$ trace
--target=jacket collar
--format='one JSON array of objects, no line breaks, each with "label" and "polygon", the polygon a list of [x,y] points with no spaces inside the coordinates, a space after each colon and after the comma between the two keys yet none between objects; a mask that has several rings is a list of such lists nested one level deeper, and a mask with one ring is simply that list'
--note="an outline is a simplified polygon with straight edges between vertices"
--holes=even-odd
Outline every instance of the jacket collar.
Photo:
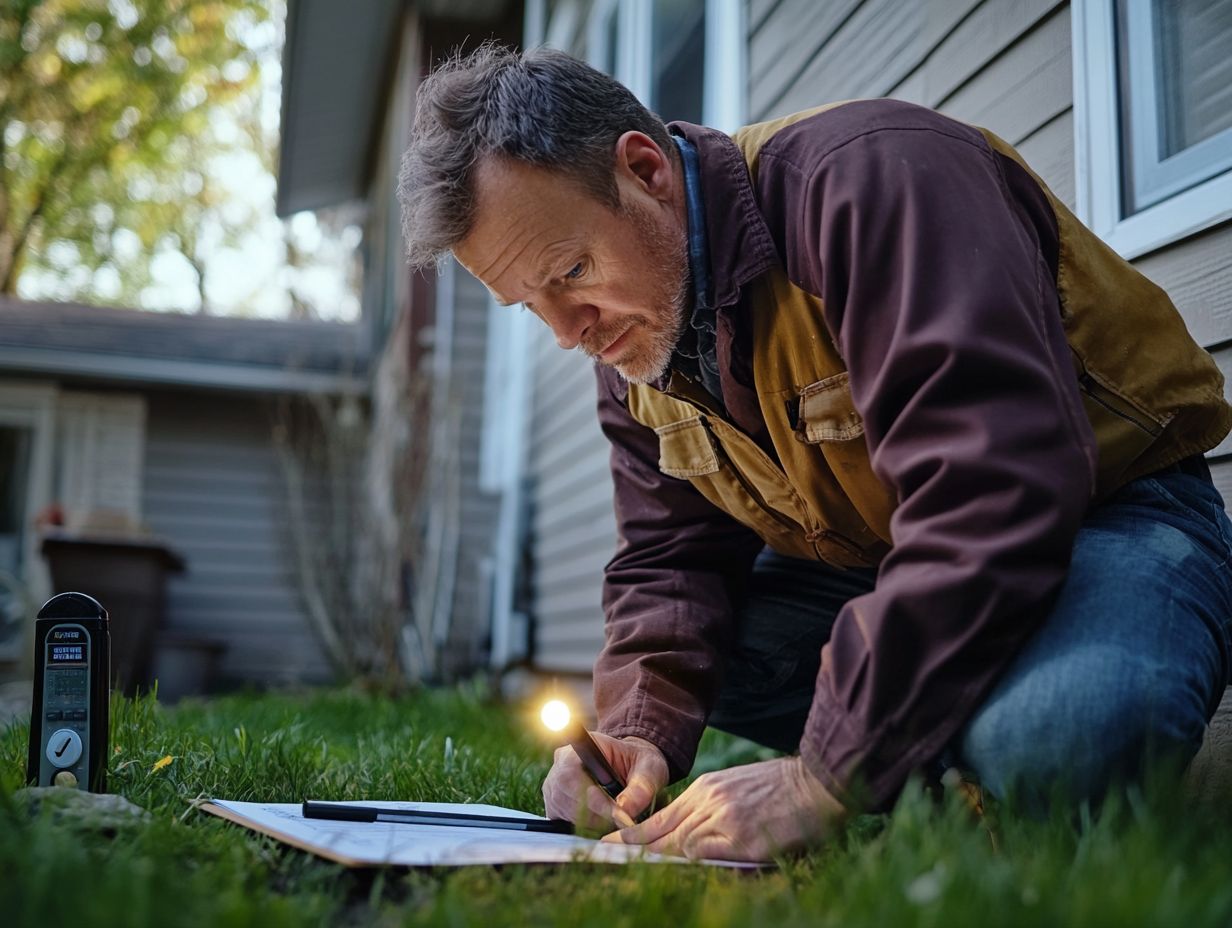
[{"label": "jacket collar", "polygon": [[737,303],[741,288],[780,262],[772,238],[756,202],[748,167],[741,151],[728,135],[710,128],[682,122],[674,122],[668,125],[669,131],[688,139],[697,150],[700,163],[702,196],[705,206],[705,224],[710,263],[710,282],[713,293],[712,304],[719,310]]}]

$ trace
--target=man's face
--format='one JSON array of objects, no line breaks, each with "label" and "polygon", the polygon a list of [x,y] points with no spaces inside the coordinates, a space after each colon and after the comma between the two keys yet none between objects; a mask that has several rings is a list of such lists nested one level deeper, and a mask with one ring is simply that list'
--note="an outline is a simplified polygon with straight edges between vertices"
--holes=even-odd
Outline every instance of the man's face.
[{"label": "man's face", "polygon": [[454,256],[504,304],[523,303],[551,328],[561,348],[576,348],[612,367],[631,382],[649,382],[664,374],[684,323],[688,292],[688,266],[684,229],[672,194],[641,182],[636,174],[616,175],[622,204],[615,210],[561,174],[505,159],[487,158],[475,169],[476,220],[468,236],[454,249]]}]

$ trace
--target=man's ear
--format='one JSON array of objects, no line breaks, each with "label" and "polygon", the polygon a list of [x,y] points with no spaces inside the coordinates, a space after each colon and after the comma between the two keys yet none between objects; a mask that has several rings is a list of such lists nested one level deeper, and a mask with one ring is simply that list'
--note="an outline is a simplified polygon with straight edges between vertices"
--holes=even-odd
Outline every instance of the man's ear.
[{"label": "man's ear", "polygon": [[674,182],[671,160],[667,153],[649,136],[639,131],[627,131],[619,137],[615,146],[615,168],[617,177],[633,183],[637,189],[657,200],[663,201],[670,200]]}]

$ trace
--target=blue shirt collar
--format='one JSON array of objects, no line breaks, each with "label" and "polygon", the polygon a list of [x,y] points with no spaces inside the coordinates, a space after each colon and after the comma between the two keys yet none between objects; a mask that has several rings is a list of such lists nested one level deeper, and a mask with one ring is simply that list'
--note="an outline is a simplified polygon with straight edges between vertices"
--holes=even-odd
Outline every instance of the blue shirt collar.
[{"label": "blue shirt collar", "polygon": [[711,299],[709,254],[706,233],[705,210],[701,187],[700,164],[696,147],[687,138],[671,136],[681,155],[685,185],[689,267],[692,284],[693,306],[689,324],[678,343],[672,366],[700,381],[713,396],[720,399],[721,393],[717,366],[716,315]]},{"label": "blue shirt collar", "polygon": [[705,209],[701,191],[700,166],[696,147],[684,137],[672,135],[673,140],[681,154],[685,186],[688,227],[688,239],[689,261],[693,284],[695,305],[710,305],[709,259],[705,229]]}]

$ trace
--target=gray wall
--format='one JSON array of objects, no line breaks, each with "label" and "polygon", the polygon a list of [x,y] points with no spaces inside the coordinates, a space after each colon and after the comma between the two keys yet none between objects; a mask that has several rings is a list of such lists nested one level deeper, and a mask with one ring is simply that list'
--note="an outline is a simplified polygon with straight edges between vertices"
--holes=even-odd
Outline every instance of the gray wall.
[{"label": "gray wall", "polygon": [[270,420],[260,400],[203,394],[162,392],[148,396],[143,513],[146,522],[188,560],[188,571],[170,581],[167,632],[218,638],[228,643],[221,671],[227,678],[259,685],[328,679],[330,672],[301,608],[284,537],[283,484],[271,439]]}]

